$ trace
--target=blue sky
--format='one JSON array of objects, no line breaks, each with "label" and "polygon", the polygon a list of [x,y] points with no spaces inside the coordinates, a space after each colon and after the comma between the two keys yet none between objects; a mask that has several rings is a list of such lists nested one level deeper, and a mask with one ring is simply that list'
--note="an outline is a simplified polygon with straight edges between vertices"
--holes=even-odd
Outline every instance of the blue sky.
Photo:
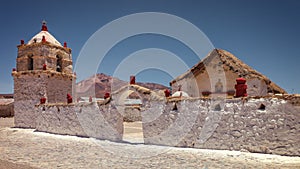
[{"label": "blue sky", "polygon": [[[0,19],[1,23],[0,40],[0,55],[1,59],[0,66],[0,93],[13,93],[13,80],[11,76],[11,71],[15,66],[15,61],[17,54],[17,46],[22,38],[28,42],[40,29],[42,19],[47,21],[49,30],[62,44],[65,40],[72,51],[74,63],[82,48],[91,35],[107,23],[126,15],[142,12],[162,12],[178,16],[192,23],[204,32],[216,48],[224,49],[232,53],[247,64],[262,73],[290,93],[300,93],[300,70],[299,66],[300,60],[300,10],[300,3],[296,0],[263,0],[211,0],[207,1],[187,0],[154,0],[148,1],[142,0],[76,1],[67,0],[61,1],[35,0],[21,1],[11,0],[7,1],[3,0],[0,6]],[[180,42],[167,37],[156,35],[139,35],[127,39],[116,45],[105,57],[98,71],[112,75],[117,65],[129,54],[142,49],[151,48],[159,48],[169,51],[181,57],[190,68],[200,60],[189,48]],[[167,73],[156,70],[148,70],[137,74],[137,81],[151,81],[167,85],[172,78]]]}]

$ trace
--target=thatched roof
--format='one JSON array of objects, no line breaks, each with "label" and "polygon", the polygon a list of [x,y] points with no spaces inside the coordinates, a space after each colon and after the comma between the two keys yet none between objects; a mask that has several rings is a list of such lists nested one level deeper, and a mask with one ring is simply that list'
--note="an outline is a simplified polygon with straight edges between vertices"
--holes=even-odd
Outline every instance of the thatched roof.
[{"label": "thatched roof", "polygon": [[207,65],[213,58],[218,56],[224,67],[224,66],[228,66],[230,71],[232,71],[238,74],[238,76],[248,79],[257,78],[265,81],[268,87],[268,92],[275,93],[287,93],[286,91],[277,85],[264,75],[255,70],[240,60],[232,54],[230,52],[220,49],[214,49],[213,51],[209,53],[206,57],[190,69],[188,71],[174,79],[174,80],[170,82],[171,85],[177,81],[193,75],[194,77],[197,73],[201,72],[205,70],[205,65]]}]

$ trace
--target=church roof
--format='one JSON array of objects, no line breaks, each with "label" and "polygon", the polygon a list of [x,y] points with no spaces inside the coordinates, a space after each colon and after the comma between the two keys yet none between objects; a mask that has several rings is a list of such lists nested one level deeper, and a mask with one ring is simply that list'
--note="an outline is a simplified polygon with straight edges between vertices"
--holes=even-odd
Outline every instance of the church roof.
[{"label": "church roof", "polygon": [[193,67],[183,74],[179,76],[170,82],[170,84],[176,83],[175,82],[190,76],[192,75],[196,76],[195,75],[203,70],[205,70],[205,65],[207,65],[214,57],[219,56],[220,61],[222,62],[223,66],[227,65],[230,69],[230,70],[236,73],[241,77],[243,77],[247,79],[257,78],[265,81],[268,86],[268,91],[274,93],[286,93],[286,91],[274,83],[264,75],[255,70],[240,60],[228,51],[220,49],[215,49],[207,55],[205,58],[195,65]]},{"label": "church roof", "polygon": [[42,29],[40,32],[33,37],[32,36],[31,40],[27,43],[30,44],[42,42],[43,37],[44,37],[46,41],[53,44],[58,46],[62,46],[61,43],[56,40],[56,38],[49,33],[45,22],[43,22]]}]

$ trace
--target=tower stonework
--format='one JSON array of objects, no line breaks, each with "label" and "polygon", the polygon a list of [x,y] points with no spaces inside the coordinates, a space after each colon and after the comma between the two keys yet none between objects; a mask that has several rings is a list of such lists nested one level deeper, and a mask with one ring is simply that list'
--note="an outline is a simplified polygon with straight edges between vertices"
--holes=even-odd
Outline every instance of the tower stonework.
[{"label": "tower stonework", "polygon": [[35,105],[39,104],[41,98],[46,98],[46,103],[55,103],[66,102],[67,93],[72,94],[72,86],[75,81],[75,76],[72,69],[72,62],[71,49],[66,46],[65,42],[63,47],[48,31],[48,29],[45,23],[43,23],[41,32],[35,35],[26,45],[22,39],[20,46],[18,44],[18,52],[16,62],[16,69],[13,70],[12,75],[14,79],[14,93],[15,125],[16,127],[35,128],[36,113],[34,110]]}]

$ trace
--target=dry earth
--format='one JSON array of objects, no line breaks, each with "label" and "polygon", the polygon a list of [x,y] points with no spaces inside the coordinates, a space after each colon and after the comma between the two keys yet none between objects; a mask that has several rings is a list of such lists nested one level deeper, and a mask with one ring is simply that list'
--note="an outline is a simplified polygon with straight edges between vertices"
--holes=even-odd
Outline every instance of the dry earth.
[{"label": "dry earth", "polygon": [[0,169],[13,169],[20,168],[24,169],[37,168],[240,168],[300,168],[300,157],[291,157],[250,153],[231,151],[197,149],[179,148],[139,144],[142,142],[141,127],[141,123],[125,123],[125,131],[124,140],[132,143],[118,143],[102,140],[98,140],[90,138],[83,138],[71,136],[65,136],[36,132],[30,129],[23,129],[11,128],[13,125],[13,118],[0,118]]}]

